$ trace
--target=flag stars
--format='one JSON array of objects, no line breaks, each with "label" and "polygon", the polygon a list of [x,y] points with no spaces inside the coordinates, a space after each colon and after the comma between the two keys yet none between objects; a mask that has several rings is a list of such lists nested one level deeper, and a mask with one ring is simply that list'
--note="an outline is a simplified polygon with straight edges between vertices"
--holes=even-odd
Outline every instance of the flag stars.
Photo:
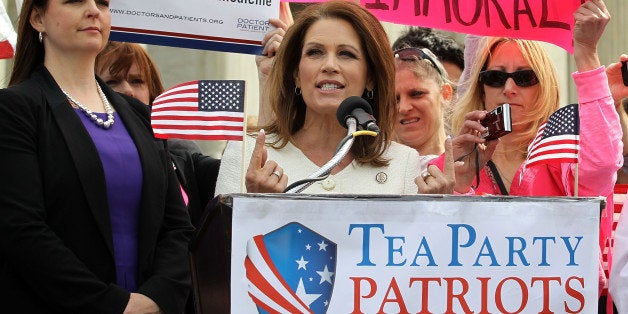
[{"label": "flag stars", "polygon": [[201,102],[202,102],[201,107],[208,111],[214,110],[236,112],[240,112],[243,107],[243,103],[244,99],[243,94],[243,89],[239,88],[243,84],[239,82],[202,82],[199,85],[200,91],[199,91]]},{"label": "flag stars", "polygon": [[322,294],[311,294],[306,292],[303,282],[302,278],[300,278],[299,281],[297,288],[295,292],[298,298],[302,300],[307,306],[310,306],[315,300],[319,298]]},{"label": "flag stars", "polygon": [[319,284],[322,284],[323,282],[327,282],[331,284],[333,284],[331,277],[332,276],[334,275],[334,272],[330,272],[328,269],[327,265],[326,264],[323,271],[315,271],[321,276]]},{"label": "flag stars", "polygon": [[[160,125],[159,130],[155,130],[155,136],[160,137],[178,137],[183,134],[198,139],[242,140],[244,114],[243,110],[244,106],[244,95],[233,94],[233,90],[226,90],[221,93],[219,86],[219,81],[197,80],[184,83],[166,91],[156,98],[154,102],[152,121]],[[240,83],[240,92],[244,92],[245,81],[232,81]]]},{"label": "flag stars", "polygon": [[323,241],[325,240],[322,240],[321,243],[317,243],[319,247],[319,251],[326,251],[326,249],[328,245],[328,244]]},{"label": "flag stars", "polygon": [[312,245],[308,244],[305,246],[306,250],[309,250],[307,251],[311,250],[311,246]]},{"label": "flag stars", "polygon": [[304,260],[304,258],[305,257],[301,256],[300,260],[295,260],[295,261],[298,265],[297,271],[298,269],[302,269],[307,270],[306,266],[309,261]]}]

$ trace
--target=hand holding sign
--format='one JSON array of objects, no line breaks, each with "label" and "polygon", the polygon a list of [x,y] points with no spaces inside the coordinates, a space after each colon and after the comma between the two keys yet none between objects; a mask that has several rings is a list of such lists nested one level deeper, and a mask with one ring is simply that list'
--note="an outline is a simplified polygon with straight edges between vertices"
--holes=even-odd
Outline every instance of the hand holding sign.
[{"label": "hand holding sign", "polygon": [[288,27],[289,26],[279,19],[270,18],[269,23],[276,28],[265,34],[262,44],[263,47],[262,54],[255,57],[256,64],[258,68],[258,72],[260,80],[266,81],[272,67],[272,63]]},{"label": "hand holding sign", "polygon": [[602,0],[591,0],[584,3],[578,8],[574,14],[575,23],[573,36],[574,48],[574,57],[577,68],[579,72],[591,70],[597,68],[601,65],[597,56],[597,45],[603,33],[606,26],[610,20],[610,14]]},{"label": "hand holding sign", "polygon": [[268,94],[268,89],[266,83],[276,54],[287,30],[294,22],[291,13],[289,3],[283,2],[280,5],[280,15],[279,19],[271,18],[268,22],[275,28],[265,34],[262,44],[263,47],[262,54],[255,57],[256,64],[258,69],[259,88],[260,100],[260,107],[258,121],[258,125],[264,125],[272,119],[273,115],[271,107],[269,103]]}]

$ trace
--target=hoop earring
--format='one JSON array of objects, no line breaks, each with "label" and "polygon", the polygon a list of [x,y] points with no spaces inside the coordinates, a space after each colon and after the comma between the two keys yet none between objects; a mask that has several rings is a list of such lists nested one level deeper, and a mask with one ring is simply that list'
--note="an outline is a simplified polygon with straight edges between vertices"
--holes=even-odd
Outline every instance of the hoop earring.
[{"label": "hoop earring", "polygon": [[296,95],[301,95],[302,92],[300,88],[299,87],[295,87],[294,92]]},{"label": "hoop earring", "polygon": [[367,98],[372,100],[374,96],[374,90],[367,90],[367,93],[366,94]]},{"label": "hoop earring", "polygon": [[43,33],[41,32],[38,33],[38,38],[40,43],[43,43]]}]

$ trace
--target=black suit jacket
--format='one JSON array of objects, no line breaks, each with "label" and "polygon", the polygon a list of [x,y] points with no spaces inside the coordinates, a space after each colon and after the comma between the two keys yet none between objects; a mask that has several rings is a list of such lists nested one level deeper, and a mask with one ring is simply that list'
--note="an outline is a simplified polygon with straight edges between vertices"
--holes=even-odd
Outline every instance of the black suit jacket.
[{"label": "black suit jacket", "polygon": [[[129,293],[116,284],[112,237],[104,173],[97,150],[89,134],[48,71],[42,65],[28,80],[0,92],[0,311],[27,313],[121,313],[128,301]],[[180,194],[178,183],[162,141],[155,140],[152,134],[146,106],[134,99],[114,92],[99,80],[103,90],[118,113],[127,129],[137,148],[142,165],[143,181],[138,238],[138,292],[151,298],[167,313],[181,312],[190,289],[190,279],[187,249],[192,227]]]},{"label": "black suit jacket", "polygon": [[200,221],[210,200],[214,197],[216,182],[220,165],[220,159],[216,159],[203,154],[181,149],[169,149],[171,159],[176,168],[175,172],[180,183],[188,197],[188,211],[192,223],[195,228],[199,228]]}]

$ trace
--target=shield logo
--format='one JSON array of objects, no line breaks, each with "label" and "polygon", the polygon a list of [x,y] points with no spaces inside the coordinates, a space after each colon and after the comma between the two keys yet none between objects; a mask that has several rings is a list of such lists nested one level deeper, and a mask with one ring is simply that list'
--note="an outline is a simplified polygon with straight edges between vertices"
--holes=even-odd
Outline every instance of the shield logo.
[{"label": "shield logo", "polygon": [[247,242],[247,256],[244,263],[248,282],[249,295],[257,307],[259,313],[326,313],[331,299],[335,277],[337,248],[335,243],[297,222],[292,222],[264,235],[256,235]]}]

